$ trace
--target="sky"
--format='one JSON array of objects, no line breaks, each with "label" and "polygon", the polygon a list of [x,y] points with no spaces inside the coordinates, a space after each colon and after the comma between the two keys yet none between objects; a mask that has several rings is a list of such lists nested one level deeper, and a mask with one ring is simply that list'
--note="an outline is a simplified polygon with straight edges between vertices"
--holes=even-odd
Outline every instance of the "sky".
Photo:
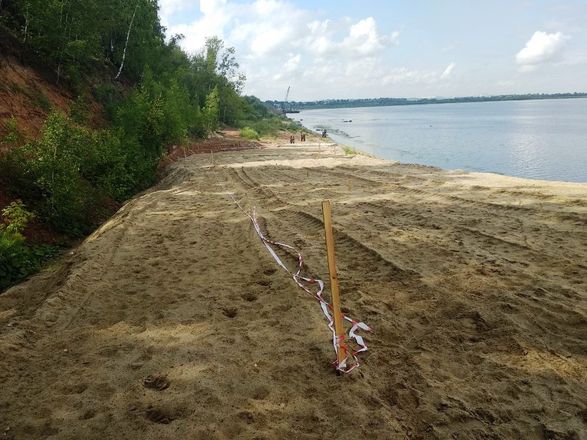
[{"label": "sky", "polygon": [[345,98],[402,97],[409,98],[490,95],[525,93],[587,92],[587,0],[330,0],[326,1],[294,0],[159,0],[161,22],[167,29],[167,36],[182,34],[181,48],[192,54],[201,51],[207,37],[218,36],[229,46],[235,47],[240,68],[247,78],[244,93],[255,95],[264,100],[284,100],[287,88],[291,86],[289,99],[298,101]]}]

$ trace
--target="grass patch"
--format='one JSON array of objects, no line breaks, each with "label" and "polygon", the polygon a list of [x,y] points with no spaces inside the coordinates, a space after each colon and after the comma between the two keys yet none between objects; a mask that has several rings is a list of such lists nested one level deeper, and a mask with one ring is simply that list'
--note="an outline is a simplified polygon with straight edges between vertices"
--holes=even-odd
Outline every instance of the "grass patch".
[{"label": "grass patch", "polygon": [[274,136],[283,131],[299,131],[302,127],[299,123],[283,117],[275,115],[275,116],[268,117],[256,120],[241,120],[237,122],[237,125],[241,130],[246,129],[254,130],[259,136]]},{"label": "grass patch", "polygon": [[40,90],[36,89],[34,89],[32,93],[32,97],[33,101],[35,104],[46,112],[50,112],[53,108],[53,106],[51,102]]},{"label": "grass patch", "polygon": [[359,152],[353,148],[345,145],[342,145],[341,147],[346,155],[350,155],[353,156],[359,154]]},{"label": "grass patch", "polygon": [[240,131],[240,136],[243,138],[251,140],[257,140],[260,138],[259,133],[255,130],[249,127],[243,127]]}]

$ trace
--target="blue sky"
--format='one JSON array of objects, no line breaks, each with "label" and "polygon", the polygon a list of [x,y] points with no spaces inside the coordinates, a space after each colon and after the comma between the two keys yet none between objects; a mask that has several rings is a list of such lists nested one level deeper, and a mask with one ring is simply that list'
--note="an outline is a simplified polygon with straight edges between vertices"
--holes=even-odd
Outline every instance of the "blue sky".
[{"label": "blue sky", "polygon": [[282,99],[288,86],[292,86],[291,99],[308,100],[331,98],[459,96],[537,92],[545,93],[587,90],[587,0],[410,0],[340,1],[276,0],[235,1],[227,0],[160,0],[162,22],[168,29],[168,35],[182,33],[185,37],[181,44],[189,53],[201,50],[206,37],[217,35],[236,48],[241,68],[248,78],[245,93],[254,94],[263,99]]}]

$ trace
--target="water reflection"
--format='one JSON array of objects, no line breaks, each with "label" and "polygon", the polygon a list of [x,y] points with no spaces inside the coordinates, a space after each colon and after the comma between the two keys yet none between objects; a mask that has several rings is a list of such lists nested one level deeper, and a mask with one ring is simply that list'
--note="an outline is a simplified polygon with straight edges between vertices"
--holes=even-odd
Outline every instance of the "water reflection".
[{"label": "water reflection", "polygon": [[406,162],[411,162],[448,168],[495,172],[523,177],[587,182],[587,99],[524,101],[408,106],[303,111],[299,116],[308,129],[320,124],[329,127],[331,135],[336,141],[347,144],[379,157]]}]

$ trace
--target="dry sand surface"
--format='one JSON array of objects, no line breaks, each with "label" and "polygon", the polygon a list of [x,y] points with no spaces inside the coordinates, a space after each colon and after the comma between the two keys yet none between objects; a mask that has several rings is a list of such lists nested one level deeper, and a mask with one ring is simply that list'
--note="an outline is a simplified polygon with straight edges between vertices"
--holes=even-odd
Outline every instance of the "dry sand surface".
[{"label": "dry sand surface", "polygon": [[[587,185],[543,182],[390,163],[362,156],[345,156],[336,146],[277,147],[226,153],[195,155],[173,164],[161,185],[131,201],[58,266],[0,295],[0,438],[13,439],[417,439],[586,439],[587,419]],[[246,207],[256,206],[265,232],[271,237],[297,246],[305,254],[309,274],[327,279],[320,201],[332,200],[339,272],[344,308],[376,329],[366,338],[370,349],[358,371],[337,378],[330,365],[334,357],[326,323],[317,304],[300,291],[262,246],[248,218],[228,199],[233,190]]]}]

